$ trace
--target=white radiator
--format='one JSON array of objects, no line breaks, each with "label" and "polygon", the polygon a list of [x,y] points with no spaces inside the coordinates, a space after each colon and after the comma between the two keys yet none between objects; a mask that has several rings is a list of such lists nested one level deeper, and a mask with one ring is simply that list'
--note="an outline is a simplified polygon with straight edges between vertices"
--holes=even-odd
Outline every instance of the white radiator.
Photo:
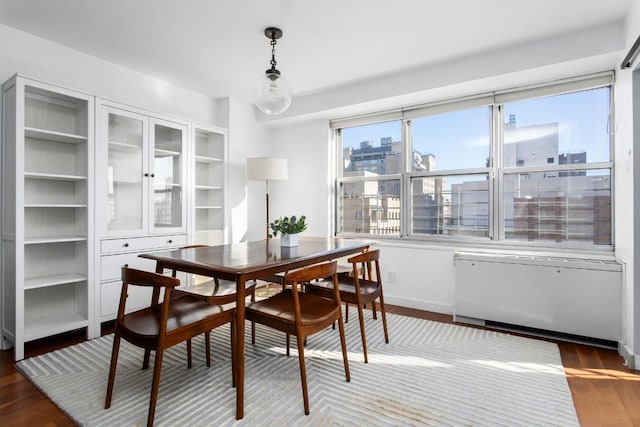
[{"label": "white radiator", "polygon": [[621,339],[622,281],[622,265],[615,261],[589,259],[468,252],[455,252],[454,257],[456,284],[454,303],[454,318],[459,321],[479,319],[606,340],[617,341]]}]

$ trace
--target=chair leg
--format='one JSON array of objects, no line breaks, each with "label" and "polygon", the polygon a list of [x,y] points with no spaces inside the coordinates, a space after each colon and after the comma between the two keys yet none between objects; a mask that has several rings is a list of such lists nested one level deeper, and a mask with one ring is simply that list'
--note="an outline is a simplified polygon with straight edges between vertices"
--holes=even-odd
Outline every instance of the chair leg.
[{"label": "chair leg", "polygon": [[148,369],[149,365],[150,357],[150,351],[149,349],[145,349],[144,357],[143,360],[143,364],[142,369],[144,370]]},{"label": "chair leg", "polygon": [[341,313],[338,320],[339,324],[339,329],[340,335],[341,345],[343,356],[343,362],[344,364],[346,381],[350,383],[350,372],[349,368],[347,351],[346,342],[344,322]]},{"label": "chair leg", "polygon": [[345,323],[348,323],[349,315],[349,303],[345,303]]},{"label": "chair leg", "polygon": [[297,341],[300,371],[302,388],[303,395],[303,399],[305,415],[309,415],[309,404],[307,384],[306,370],[304,356],[304,338],[298,334]]},{"label": "chair leg", "polygon": [[108,382],[107,392],[105,402],[105,409],[110,408],[114,383],[120,344],[120,337],[116,334],[114,337],[110,367]]},{"label": "chair leg", "polygon": [[389,344],[388,332],[387,328],[386,313],[382,291],[380,294],[380,308],[382,315],[384,333],[385,339],[385,343]]},{"label": "chair leg", "polygon": [[147,426],[149,427],[153,426],[156,405],[160,379],[163,357],[164,349],[156,349],[156,355],[154,365],[153,379],[151,393],[150,398],[148,418],[147,422]]},{"label": "chair leg", "polygon": [[[255,328],[255,321],[252,321],[251,324],[251,341],[252,345],[255,345],[255,339],[256,335]],[[254,286],[251,296],[251,302],[255,302],[256,298],[255,292],[255,288]],[[268,288],[268,284],[267,282],[267,286]],[[267,287],[267,291],[268,293],[268,289]]]},{"label": "chair leg", "polygon": [[232,387],[236,388],[237,380],[237,368],[236,364],[237,344],[237,326],[235,320],[231,320],[231,353],[232,375]]},{"label": "chair leg", "polygon": [[188,368],[190,369],[192,366],[192,341],[193,340],[189,339],[187,341],[187,360]]},{"label": "chair leg", "polygon": [[364,317],[363,309],[362,305],[358,304],[358,309],[359,321],[361,336],[362,344],[363,348],[364,360],[365,363],[368,363],[368,358],[366,340],[365,330]]},{"label": "chair leg", "polygon": [[211,366],[211,361],[210,346],[211,348],[210,341],[210,331],[206,331],[208,332],[205,332],[205,341],[206,361],[206,366],[209,367]]},{"label": "chair leg", "polygon": [[288,334],[286,334],[286,356],[290,356],[290,335]]},{"label": "chair leg", "polygon": [[371,303],[371,307],[374,321],[375,320],[377,320],[377,316],[376,303],[377,302],[373,301]]}]

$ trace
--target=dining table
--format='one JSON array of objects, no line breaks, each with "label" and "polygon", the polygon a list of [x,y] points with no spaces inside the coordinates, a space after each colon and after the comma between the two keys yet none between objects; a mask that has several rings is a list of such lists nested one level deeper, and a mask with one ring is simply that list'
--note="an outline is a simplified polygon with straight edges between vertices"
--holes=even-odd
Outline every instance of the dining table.
[{"label": "dining table", "polygon": [[235,359],[236,365],[236,419],[241,420],[244,415],[244,399],[245,309],[245,285],[247,281],[262,279],[281,273],[311,265],[336,259],[367,250],[375,242],[368,240],[344,238],[300,237],[296,247],[282,247],[279,239],[271,239],[166,251],[141,254],[138,256],[156,261],[156,272],[162,273],[167,269],[227,280],[236,281],[236,314],[237,318]]}]

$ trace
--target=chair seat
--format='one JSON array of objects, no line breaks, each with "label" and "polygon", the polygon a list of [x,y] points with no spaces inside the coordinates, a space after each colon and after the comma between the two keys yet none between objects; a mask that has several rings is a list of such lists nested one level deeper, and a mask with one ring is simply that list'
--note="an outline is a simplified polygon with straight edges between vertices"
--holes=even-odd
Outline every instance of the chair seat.
[{"label": "chair seat", "polygon": [[[167,334],[178,332],[182,328],[186,327],[193,323],[221,313],[224,311],[223,307],[206,303],[196,297],[184,295],[171,301],[167,322]],[[162,305],[148,307],[126,315],[123,320],[123,324],[130,332],[142,337],[148,337],[153,338],[157,337],[160,331]]]},{"label": "chair seat", "polygon": [[[321,280],[323,281],[313,282],[306,285],[308,292],[313,293],[330,296],[333,292],[333,282],[329,280]],[[346,294],[351,294],[355,296],[356,292],[355,281],[352,276],[344,276],[339,278],[339,290],[341,293],[341,299],[345,299]],[[377,295],[379,287],[377,282],[363,279],[359,279],[360,294],[363,296],[372,296]]]},{"label": "chair seat", "polygon": [[[235,295],[236,291],[236,282],[224,280],[218,280],[217,286],[214,280],[208,280],[191,286],[176,289],[173,293],[200,295],[204,297],[219,297]],[[247,281],[245,284],[245,290],[252,290],[255,286],[255,281]]]},{"label": "chair seat", "polygon": [[[296,320],[294,303],[291,294],[291,289],[287,289],[267,299],[249,304],[246,308],[246,318],[251,320],[256,316],[269,318],[294,325]],[[320,322],[324,320],[332,322],[335,317],[336,307],[335,302],[331,299],[316,296],[303,293],[299,293],[301,320],[302,325]]]}]

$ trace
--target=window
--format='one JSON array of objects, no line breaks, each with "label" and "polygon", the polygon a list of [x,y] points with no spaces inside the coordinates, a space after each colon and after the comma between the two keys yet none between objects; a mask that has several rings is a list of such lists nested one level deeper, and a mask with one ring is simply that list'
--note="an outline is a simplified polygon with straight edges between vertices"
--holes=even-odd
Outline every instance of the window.
[{"label": "window", "polygon": [[612,73],[602,73],[597,75],[413,107],[372,115],[332,121],[338,147],[340,165],[336,179],[336,234],[373,234],[399,238],[489,241],[502,241],[516,244],[590,246],[612,247],[612,186],[613,166],[611,137],[609,133]]},{"label": "window", "polygon": [[339,215],[342,232],[350,232],[399,236],[401,209],[400,203],[402,163],[401,130],[402,123],[398,120],[343,129],[341,133],[342,139],[340,159],[343,178],[339,184],[340,210]]}]

